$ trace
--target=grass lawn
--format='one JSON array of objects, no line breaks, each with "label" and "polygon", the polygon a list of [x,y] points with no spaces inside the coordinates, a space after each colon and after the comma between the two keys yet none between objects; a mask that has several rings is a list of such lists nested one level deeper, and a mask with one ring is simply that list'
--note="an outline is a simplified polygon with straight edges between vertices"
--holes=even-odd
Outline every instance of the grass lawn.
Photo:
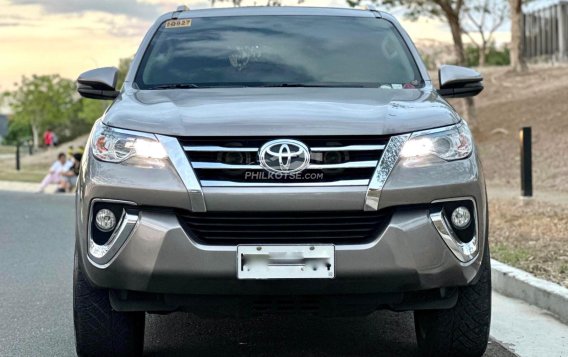
[{"label": "grass lawn", "polygon": [[0,180],[5,181],[40,182],[46,174],[53,160],[44,158],[43,155],[45,155],[43,151],[36,152],[33,156],[30,156],[28,152],[28,147],[21,147],[20,166],[20,170],[16,171],[15,156],[16,147],[12,146],[0,145]]},{"label": "grass lawn", "polygon": [[15,154],[16,149],[14,146],[0,145],[0,155],[3,154]]},{"label": "grass lawn", "polygon": [[50,163],[44,164],[27,165],[22,163],[20,171],[16,171],[15,166],[14,160],[2,160],[0,163],[0,180],[5,181],[12,181],[35,182],[39,183],[43,178],[46,174],[49,168]]},{"label": "grass lawn", "polygon": [[532,273],[540,277],[568,287],[568,204],[555,204],[534,199],[526,201],[519,199],[489,199],[490,223],[490,245],[492,257],[500,261]]}]

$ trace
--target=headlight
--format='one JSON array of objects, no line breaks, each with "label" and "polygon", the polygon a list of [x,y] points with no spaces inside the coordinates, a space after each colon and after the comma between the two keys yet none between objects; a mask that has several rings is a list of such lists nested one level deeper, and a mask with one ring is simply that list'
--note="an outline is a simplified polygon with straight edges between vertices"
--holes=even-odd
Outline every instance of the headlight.
[{"label": "headlight", "polygon": [[400,156],[410,162],[424,161],[428,157],[433,158],[437,158],[449,161],[461,159],[468,157],[471,153],[473,149],[473,142],[471,133],[466,123],[463,121],[455,125],[447,127],[417,132],[413,133],[410,138],[404,145],[401,151]]},{"label": "headlight", "polygon": [[99,160],[108,162],[119,163],[129,159],[155,159],[159,160],[167,157],[167,153],[161,144],[154,135],[126,130],[112,128],[99,122],[95,124],[95,128],[93,133],[91,146],[93,155]]}]

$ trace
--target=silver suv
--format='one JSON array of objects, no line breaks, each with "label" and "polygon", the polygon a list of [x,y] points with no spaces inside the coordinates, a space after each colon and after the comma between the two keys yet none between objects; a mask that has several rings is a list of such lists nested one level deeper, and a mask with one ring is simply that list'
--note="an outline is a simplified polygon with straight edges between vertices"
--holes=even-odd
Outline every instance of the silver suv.
[{"label": "silver suv", "polygon": [[87,98],[115,100],[93,128],[78,183],[74,296],[74,318],[78,355],[138,355],[142,353],[145,313],[189,312],[203,316],[253,316],[278,312],[336,316],[369,314],[379,309],[414,312],[418,345],[425,356],[481,356],[486,348],[490,321],[490,264],[487,237],[487,205],[483,172],[469,128],[443,97],[473,97],[483,89],[480,73],[456,66],[441,66],[439,73],[440,88],[435,88],[410,38],[391,14],[373,10],[280,7],[192,10],[182,7],[159,18],[148,32],[134,58],[122,89],[116,89],[117,69],[100,67],[78,77],[78,93]]}]

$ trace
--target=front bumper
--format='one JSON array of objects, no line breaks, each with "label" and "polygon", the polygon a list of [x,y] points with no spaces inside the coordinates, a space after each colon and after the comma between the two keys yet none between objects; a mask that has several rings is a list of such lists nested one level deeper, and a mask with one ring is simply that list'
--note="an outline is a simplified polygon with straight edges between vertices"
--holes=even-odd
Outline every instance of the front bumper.
[{"label": "front bumper", "polygon": [[280,294],[293,292],[297,294],[319,294],[372,293],[422,290],[448,286],[466,285],[476,276],[478,265],[476,260],[466,266],[458,261],[442,240],[429,219],[427,209],[396,209],[386,230],[372,243],[361,245],[337,245],[335,258],[336,278],[331,280],[289,281],[247,281],[237,280],[237,259],[235,246],[209,246],[196,244],[181,227],[175,214],[141,211],[138,223],[129,238],[107,266],[99,267],[89,261],[85,265],[87,276],[97,286],[108,288],[161,293],[194,294]]},{"label": "front bumper", "polygon": [[[188,235],[173,212],[144,210],[143,206],[164,207],[191,211],[190,195],[173,166],[167,165],[161,168],[143,168],[99,162],[89,155],[83,163],[77,198],[77,245],[82,269],[93,285],[104,288],[162,294],[219,295],[340,295],[412,292],[470,284],[476,277],[485,247],[487,218],[485,188],[480,164],[475,153],[465,160],[412,168],[396,165],[381,193],[379,209],[390,207],[394,210],[390,223],[370,243],[336,246],[335,279],[258,281],[237,280],[236,246],[203,245],[197,242]],[[346,187],[242,188],[210,188],[202,191],[209,211],[268,210],[364,210],[366,186]],[[129,236],[107,264],[101,265],[89,260],[87,253],[89,210],[94,199],[109,199],[131,201],[142,207],[136,225]],[[430,219],[428,205],[435,201],[464,196],[476,202],[479,248],[476,257],[466,263],[459,261],[446,244]]]}]

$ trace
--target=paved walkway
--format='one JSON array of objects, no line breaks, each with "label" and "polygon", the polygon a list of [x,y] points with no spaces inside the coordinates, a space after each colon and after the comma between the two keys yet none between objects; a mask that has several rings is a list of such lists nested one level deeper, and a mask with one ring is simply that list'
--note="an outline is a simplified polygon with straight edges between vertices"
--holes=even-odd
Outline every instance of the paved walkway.
[{"label": "paved walkway", "polygon": [[[516,189],[512,188],[509,186],[504,186],[494,185],[488,182],[487,186],[487,190],[489,199],[521,199],[521,193],[520,188]],[[559,192],[547,191],[538,190],[538,191],[533,192],[533,197],[528,199],[533,199],[537,201],[546,202],[561,205],[568,205],[568,193],[563,192]]]},{"label": "paved walkway", "polygon": [[[0,181],[0,190],[9,191],[32,192],[36,192],[39,187],[39,183],[22,182],[16,181]],[[56,185],[50,185],[46,188],[45,193],[54,193],[57,187]]]},{"label": "paved walkway", "polygon": [[506,297],[493,291],[492,307],[491,336],[507,348],[521,357],[541,357],[545,356],[558,357],[568,357],[568,327],[544,310],[538,308],[519,300]]}]

